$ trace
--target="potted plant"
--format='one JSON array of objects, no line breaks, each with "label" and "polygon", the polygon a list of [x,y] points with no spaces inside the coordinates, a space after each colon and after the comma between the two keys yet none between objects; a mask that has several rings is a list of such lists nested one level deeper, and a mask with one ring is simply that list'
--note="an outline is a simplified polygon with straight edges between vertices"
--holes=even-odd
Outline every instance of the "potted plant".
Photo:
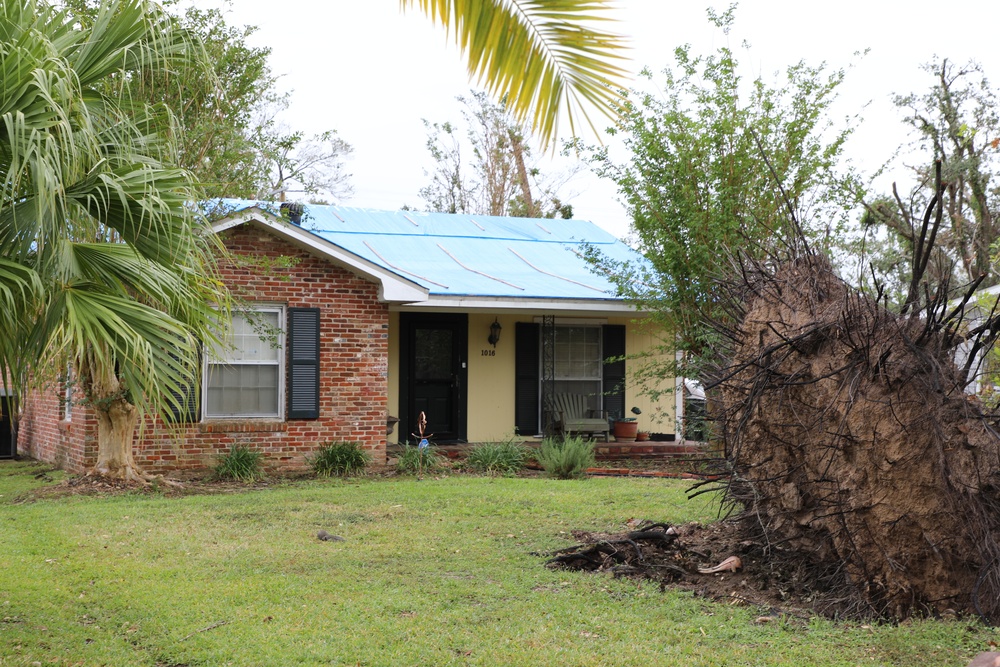
[{"label": "potted plant", "polygon": [[[638,430],[638,424],[635,417],[620,417],[615,419],[613,431],[617,442],[635,442]],[[641,414],[641,410],[637,407],[632,407],[631,412],[636,415]]]},{"label": "potted plant", "polygon": [[638,428],[637,422],[635,418],[617,418],[614,423],[614,427],[613,431],[616,441],[623,442],[632,442],[636,440]]},{"label": "potted plant", "polygon": [[650,433],[643,431],[636,434],[636,441],[641,442],[645,442],[650,440]]}]

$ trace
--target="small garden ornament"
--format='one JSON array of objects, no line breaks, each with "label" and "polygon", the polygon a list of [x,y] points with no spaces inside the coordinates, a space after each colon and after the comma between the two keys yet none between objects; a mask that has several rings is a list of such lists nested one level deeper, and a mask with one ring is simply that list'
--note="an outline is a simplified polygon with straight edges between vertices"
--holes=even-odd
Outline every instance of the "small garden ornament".
[{"label": "small garden ornament", "polygon": [[427,423],[425,412],[421,411],[418,420],[418,429],[419,435],[415,434],[411,434],[413,437],[418,438],[418,481],[422,481],[422,465],[425,454],[429,446],[429,442],[428,438],[433,436],[433,434],[425,434]]}]

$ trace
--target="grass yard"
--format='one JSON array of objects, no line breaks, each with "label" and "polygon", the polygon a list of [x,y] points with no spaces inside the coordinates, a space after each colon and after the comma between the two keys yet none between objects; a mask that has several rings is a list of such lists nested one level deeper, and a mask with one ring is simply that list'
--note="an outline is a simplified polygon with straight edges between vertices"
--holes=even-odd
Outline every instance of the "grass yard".
[{"label": "grass yard", "polygon": [[[412,478],[322,480],[242,493],[167,498],[155,495],[68,497],[16,504],[11,501],[32,487],[58,482],[34,477],[43,468],[31,463],[0,462],[0,665],[267,666],[294,665],[633,665],[736,666],[963,665],[998,635],[995,631],[970,621],[920,621],[897,626],[869,626],[816,620],[754,625],[759,609],[729,606],[609,576],[549,571],[533,553],[573,545],[569,530],[616,531],[631,517],[669,521],[710,520],[714,514],[707,500],[686,501],[683,481],[594,477],[584,481],[456,476],[418,481]],[[346,537],[344,542],[319,542],[314,536],[320,528]]]}]

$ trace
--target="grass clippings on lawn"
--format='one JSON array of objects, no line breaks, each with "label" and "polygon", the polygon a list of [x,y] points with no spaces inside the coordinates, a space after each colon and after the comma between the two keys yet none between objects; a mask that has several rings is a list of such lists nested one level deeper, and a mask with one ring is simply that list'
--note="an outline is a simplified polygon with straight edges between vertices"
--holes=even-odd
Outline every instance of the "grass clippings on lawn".
[{"label": "grass clippings on lawn", "polygon": [[[667,520],[672,523],[709,522],[717,509],[705,498],[687,501],[684,481],[621,478],[557,481],[542,478],[372,477],[277,483],[267,488],[216,494],[167,496],[167,492],[43,497],[22,505],[8,502],[34,488],[59,483],[62,473],[46,473],[52,481],[34,477],[42,469],[23,463],[0,462],[0,666],[43,665],[358,665],[658,665],[713,666],[962,665],[997,635],[975,622],[916,621],[898,627],[784,619],[758,626],[759,608],[721,604],[645,582],[545,568],[542,555],[574,544],[573,530],[611,534],[626,529],[628,518]],[[345,537],[343,542],[316,540],[319,529]]]}]

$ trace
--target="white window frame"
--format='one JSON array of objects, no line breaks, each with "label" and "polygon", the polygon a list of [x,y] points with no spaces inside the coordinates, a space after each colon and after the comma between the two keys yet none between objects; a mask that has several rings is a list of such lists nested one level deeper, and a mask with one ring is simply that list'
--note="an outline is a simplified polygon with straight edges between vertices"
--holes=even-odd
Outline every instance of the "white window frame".
[{"label": "white window frame", "polygon": [[[583,328],[596,329],[598,333],[598,358],[599,364],[598,368],[603,370],[603,327],[604,321],[597,321],[593,319],[556,319],[555,329],[566,328]],[[597,394],[598,398],[597,410],[604,410],[605,399],[604,394],[604,374],[601,370],[596,377],[588,376],[569,376],[561,377],[557,376],[552,379],[556,382],[597,382],[599,389]],[[541,349],[542,342],[540,333],[539,344],[539,362],[542,363],[543,353]],[[541,404],[542,389],[539,385],[539,407],[540,415],[544,408]],[[539,382],[543,381],[544,371],[539,367]]]},{"label": "white window frame", "polygon": [[[272,313],[277,313],[278,331],[277,343],[278,351],[277,360],[278,380],[277,412],[273,414],[209,414],[208,399],[210,366],[225,365],[225,360],[213,358],[211,350],[206,350],[203,363],[201,412],[203,421],[262,419],[284,421],[286,416],[285,401],[286,369],[286,353],[285,342],[287,323],[284,305],[275,305],[256,304],[233,312]],[[239,366],[256,365],[276,365],[271,362],[242,361],[238,364],[230,364]]]},{"label": "white window frame", "polygon": [[601,384],[601,390],[603,393],[603,374],[601,371],[601,362],[603,362],[603,350],[602,329],[601,325],[595,325],[590,323],[584,324],[580,323],[574,324],[562,324],[556,323],[555,330],[564,329],[589,329],[597,331],[597,345],[598,355],[596,359],[598,363],[598,372],[596,376],[577,376],[573,375],[559,377],[558,372],[553,379],[557,381],[591,381],[598,380]]},{"label": "white window frame", "polygon": [[62,385],[60,395],[61,421],[68,422],[72,422],[73,402],[73,386],[75,379],[73,373],[72,364],[67,364],[65,374],[62,379]]}]

